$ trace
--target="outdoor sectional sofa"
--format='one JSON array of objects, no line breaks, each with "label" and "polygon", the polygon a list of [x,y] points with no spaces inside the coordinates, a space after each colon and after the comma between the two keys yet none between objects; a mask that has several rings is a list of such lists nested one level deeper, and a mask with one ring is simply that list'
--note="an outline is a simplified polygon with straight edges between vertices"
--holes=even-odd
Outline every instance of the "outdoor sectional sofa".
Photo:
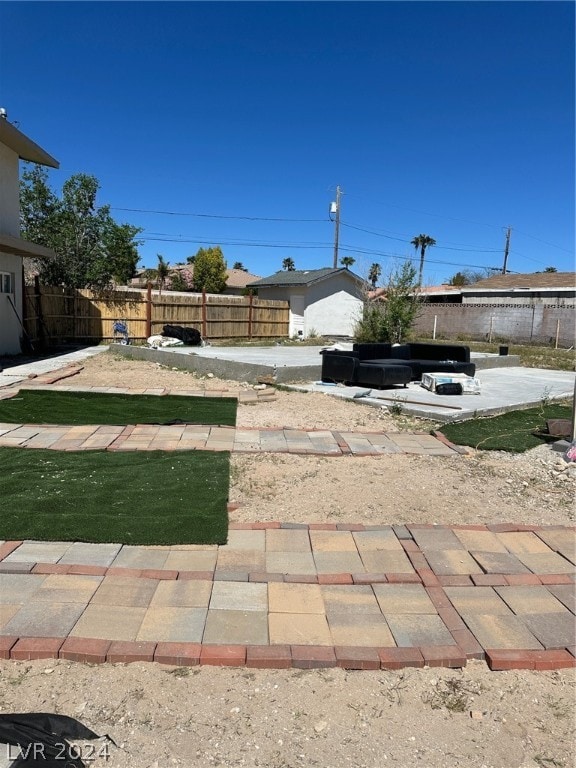
[{"label": "outdoor sectional sofa", "polygon": [[356,343],[351,351],[333,350],[322,350],[322,367],[321,378],[323,382],[335,382],[362,386],[383,387],[406,384],[411,381],[419,381],[424,373],[434,372],[449,373],[463,373],[469,376],[475,376],[475,365],[470,362],[470,349],[466,346],[441,344],[411,343],[394,345],[387,343],[362,344]]}]

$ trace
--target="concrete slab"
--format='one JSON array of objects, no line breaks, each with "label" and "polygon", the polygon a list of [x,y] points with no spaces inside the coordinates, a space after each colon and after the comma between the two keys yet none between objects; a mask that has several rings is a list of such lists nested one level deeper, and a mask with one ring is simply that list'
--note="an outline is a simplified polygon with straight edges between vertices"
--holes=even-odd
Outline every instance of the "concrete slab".
[{"label": "concrete slab", "polygon": [[572,397],[576,378],[573,372],[517,367],[478,370],[476,376],[481,382],[481,393],[477,395],[442,396],[424,389],[418,382],[410,382],[406,388],[400,387],[381,390],[371,389],[369,397],[356,398],[365,388],[359,387],[331,386],[316,382],[300,385],[289,385],[289,388],[303,391],[318,392],[345,399],[353,399],[374,407],[384,407],[399,406],[407,414],[443,422],[448,422],[469,419],[477,415],[495,415],[511,410],[536,406],[544,399],[557,400]]},{"label": "concrete slab", "polygon": [[[472,353],[472,360],[477,364],[477,377],[481,383],[481,393],[477,395],[441,396],[422,388],[418,382],[412,382],[406,388],[398,387],[382,390],[370,389],[370,396],[360,398],[363,404],[374,407],[400,406],[405,413],[442,422],[470,419],[476,415],[493,415],[511,410],[539,405],[543,399],[556,400],[573,396],[576,375],[572,372],[536,369],[520,367],[517,358],[484,353]],[[298,390],[320,392],[345,399],[356,399],[366,388],[322,384],[319,380],[321,373],[321,347],[276,346],[272,347],[216,347],[192,348],[186,347],[156,350],[128,345],[113,344],[109,346],[117,354],[136,359],[153,360],[161,363],[236,380],[254,382],[261,376],[270,376],[278,383],[283,383]],[[107,350],[107,345],[82,349],[67,354],[7,367],[0,374],[0,388],[25,380],[32,373],[39,374],[49,372]],[[386,452],[386,446],[381,446],[376,452]]]},{"label": "concrete slab", "polygon": [[0,369],[0,388],[25,381],[32,375],[39,375],[61,369],[73,363],[77,363],[91,356],[107,351],[109,347],[105,345],[93,347],[88,347],[61,354],[60,353],[40,359],[27,358],[20,356],[3,360]]}]

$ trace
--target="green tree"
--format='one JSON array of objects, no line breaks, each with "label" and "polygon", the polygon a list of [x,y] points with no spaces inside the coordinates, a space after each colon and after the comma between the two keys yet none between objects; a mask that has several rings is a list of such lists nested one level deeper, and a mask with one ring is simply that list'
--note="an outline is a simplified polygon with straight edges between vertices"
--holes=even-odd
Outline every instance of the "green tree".
[{"label": "green tree", "polygon": [[168,277],[170,273],[170,268],[169,263],[165,261],[164,257],[160,254],[157,254],[158,261],[156,271],[156,279],[158,288],[160,293],[165,285]]},{"label": "green tree", "polygon": [[242,262],[235,262],[233,265],[233,269],[242,271],[247,272],[248,272],[247,268],[245,268]]},{"label": "green tree", "polygon": [[447,281],[447,285],[456,286],[464,286],[470,284],[470,280],[464,272],[458,271]]},{"label": "green tree", "polygon": [[462,286],[471,285],[490,276],[491,271],[488,267],[484,271],[464,270],[456,272],[452,277],[447,280],[446,284],[453,286]]},{"label": "green tree", "polygon": [[120,285],[126,285],[135,274],[139,258],[137,243],[135,239],[142,230],[129,224],[118,224],[111,221],[103,235],[104,253],[104,262],[99,266],[102,274],[109,270],[115,282]]},{"label": "green tree", "polygon": [[420,262],[418,276],[418,285],[422,285],[422,280],[424,264],[425,253],[428,247],[434,246],[436,242],[433,238],[425,234],[421,234],[412,239],[411,243],[417,251],[420,250]]},{"label": "green tree", "polygon": [[411,262],[406,261],[400,268],[393,271],[388,279],[384,300],[368,301],[364,302],[362,315],[357,324],[355,337],[358,342],[386,342],[399,343],[409,336],[418,312],[418,284],[416,280],[416,270]]},{"label": "green tree", "polygon": [[341,265],[347,269],[348,269],[355,263],[355,259],[354,258],[349,256],[345,256],[340,259],[340,261]]},{"label": "green tree", "polygon": [[377,263],[373,263],[370,268],[368,275],[368,280],[372,286],[372,288],[376,288],[377,282],[381,275],[381,266]]},{"label": "green tree", "polygon": [[295,271],[295,266],[294,262],[292,258],[288,257],[283,260],[282,265],[282,269],[286,271]]},{"label": "green tree", "polygon": [[544,272],[547,273],[555,273],[558,271],[556,267],[552,266],[549,266],[545,268]]},{"label": "green tree", "polygon": [[95,202],[100,185],[95,177],[83,174],[75,174],[63,183],[62,197],[58,198],[49,187],[47,173],[44,169],[36,168],[23,171],[21,183],[21,231],[22,237],[53,249],[58,258],[49,260],[38,260],[36,264],[43,282],[51,284],[62,284],[74,288],[106,288],[114,279],[120,282],[127,282],[134,274],[138,260],[138,241],[134,239],[142,230],[127,224],[119,224],[111,217],[109,205],[98,207]]},{"label": "green tree", "polygon": [[221,249],[218,245],[206,249],[200,248],[194,258],[194,265],[193,282],[195,291],[205,291],[209,293],[220,293],[225,289],[227,280],[227,266]]},{"label": "green tree", "polygon": [[170,276],[170,290],[180,292],[187,292],[191,290],[191,287],[185,276],[181,270],[174,270]]}]

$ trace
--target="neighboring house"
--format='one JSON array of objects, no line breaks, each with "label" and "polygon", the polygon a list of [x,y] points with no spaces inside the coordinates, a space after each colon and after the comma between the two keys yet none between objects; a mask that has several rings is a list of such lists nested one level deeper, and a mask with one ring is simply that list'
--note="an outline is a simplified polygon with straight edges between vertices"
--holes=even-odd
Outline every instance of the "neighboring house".
[{"label": "neighboring house", "polygon": [[20,339],[22,335],[23,311],[23,261],[24,257],[39,258],[54,258],[55,254],[51,250],[24,240],[20,238],[20,208],[19,163],[20,159],[54,168],[60,167],[58,162],[10,123],[4,116],[0,116],[0,355],[12,355],[21,353]]},{"label": "neighboring house", "polygon": [[[222,293],[226,295],[242,295],[249,283],[259,279],[259,276],[251,274],[243,270],[233,269],[227,269],[227,282],[226,287]],[[192,290],[194,269],[193,265],[174,266],[172,267],[164,289],[170,289],[171,282],[170,277],[178,273],[181,275]],[[145,288],[148,281],[147,274],[147,270],[139,270],[131,280],[129,286],[135,288]]]},{"label": "neighboring house", "polygon": [[[418,298],[422,301],[428,303],[461,303],[462,299],[460,287],[444,284],[439,286],[424,286],[418,289]],[[387,288],[385,286],[379,288],[373,289],[368,292],[368,299],[371,301],[386,301]]]},{"label": "neighboring house", "polygon": [[539,273],[496,275],[469,285],[460,287],[463,304],[489,304],[563,306],[567,307],[576,306],[576,272],[543,272]]},{"label": "neighboring house", "polygon": [[428,303],[462,303],[462,287],[443,284],[438,286],[424,286],[419,289],[419,298]]},{"label": "neighboring house", "polygon": [[227,269],[227,283],[226,288],[223,293],[230,295],[242,295],[246,290],[247,286],[255,281],[260,280],[260,277],[243,270],[233,269]]},{"label": "neighboring house", "polygon": [[349,337],[354,335],[356,323],[361,316],[366,284],[364,280],[346,268],[325,268],[313,270],[280,271],[270,276],[251,283],[249,287],[257,288],[259,299],[287,300],[290,305],[290,314],[289,335],[306,337],[314,333],[329,336],[340,336]]}]

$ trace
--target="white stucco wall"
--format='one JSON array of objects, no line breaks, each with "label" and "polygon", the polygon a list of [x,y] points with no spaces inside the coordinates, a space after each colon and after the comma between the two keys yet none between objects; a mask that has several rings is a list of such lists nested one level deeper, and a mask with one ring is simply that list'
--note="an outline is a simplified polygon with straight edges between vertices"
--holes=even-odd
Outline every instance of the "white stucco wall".
[{"label": "white stucco wall", "polygon": [[362,308],[362,292],[360,287],[348,276],[344,272],[330,278],[312,285],[308,288],[306,297],[305,328],[306,336],[312,331],[325,335],[352,336]]},{"label": "white stucco wall", "polygon": [[20,324],[8,298],[12,300],[20,317],[22,317],[22,258],[0,252],[0,272],[8,272],[14,274],[14,293],[8,294],[0,292],[0,355],[13,355],[21,353],[20,343],[21,331]]},{"label": "white stucco wall", "polygon": [[[20,345],[21,327],[8,298],[12,300],[21,318],[22,316],[22,259],[17,256],[0,252],[0,271],[14,274],[14,292],[10,294],[0,292],[0,354],[7,355],[17,354],[21,352]],[[17,153],[0,143],[0,233],[12,236],[19,237],[19,159]]]},{"label": "white stucco wall", "polygon": [[[304,312],[303,335],[308,336],[312,330],[322,335],[353,336],[356,322],[360,316],[362,308],[362,292],[353,279],[342,273],[309,286],[279,287],[263,287],[258,289],[258,296],[263,299],[288,300],[297,307],[297,302],[293,303],[293,298],[298,295],[304,295]],[[290,335],[292,336],[301,326],[296,315],[291,311],[290,318]]]}]

